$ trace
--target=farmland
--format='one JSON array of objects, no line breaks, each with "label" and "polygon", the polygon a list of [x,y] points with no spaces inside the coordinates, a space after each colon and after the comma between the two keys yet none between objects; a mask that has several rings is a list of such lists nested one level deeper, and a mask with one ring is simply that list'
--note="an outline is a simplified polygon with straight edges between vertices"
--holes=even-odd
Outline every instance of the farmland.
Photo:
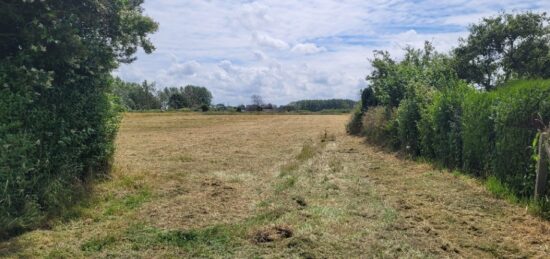
[{"label": "farmland", "polygon": [[28,232],[0,243],[0,257],[144,257],[306,257],[543,257],[550,254],[550,223],[531,215],[522,207],[493,197],[477,179],[435,168],[429,164],[402,159],[393,154],[365,144],[364,139],[346,135],[344,126],[350,115],[208,115],[175,113],[126,113],[116,140],[116,151],[110,175],[90,185],[90,193],[63,217],[52,220],[47,227]]}]

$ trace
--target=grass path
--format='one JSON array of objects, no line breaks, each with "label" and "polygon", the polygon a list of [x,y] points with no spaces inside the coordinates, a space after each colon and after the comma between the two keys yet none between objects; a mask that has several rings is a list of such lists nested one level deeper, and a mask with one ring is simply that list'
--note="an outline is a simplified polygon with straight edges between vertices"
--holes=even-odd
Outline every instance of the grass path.
[{"label": "grass path", "polygon": [[105,257],[151,258],[182,257],[286,257],[309,258],[392,257],[541,258],[550,256],[550,223],[529,215],[525,209],[494,198],[474,179],[437,170],[426,164],[403,160],[364,144],[361,139],[345,135],[343,128],[347,116],[325,115],[281,116],[259,115],[206,116],[173,113],[169,114],[127,114],[117,141],[118,148],[111,178],[97,183],[91,196],[71,211],[70,216],[52,223],[48,229],[35,230],[0,244],[0,257],[48,257],[52,258]]}]

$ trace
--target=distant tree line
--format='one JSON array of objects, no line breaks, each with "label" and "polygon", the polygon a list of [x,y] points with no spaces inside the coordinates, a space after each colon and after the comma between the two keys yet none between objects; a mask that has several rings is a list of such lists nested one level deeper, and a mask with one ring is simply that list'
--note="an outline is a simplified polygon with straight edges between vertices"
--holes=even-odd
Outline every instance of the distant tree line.
[{"label": "distant tree line", "polygon": [[286,105],[292,107],[297,110],[302,110],[316,112],[324,110],[338,110],[336,109],[345,110],[350,110],[354,107],[357,102],[352,100],[346,99],[328,99],[324,100],[303,100],[292,102]]},{"label": "distant tree line", "polygon": [[162,90],[156,90],[156,84],[145,81],[141,84],[137,83],[126,82],[117,78],[115,81],[113,92],[117,96],[120,103],[126,110],[132,111],[162,109],[180,109],[185,108],[206,110],[210,109],[212,98],[212,94],[207,88],[203,87],[190,85],[183,87],[167,87]]}]

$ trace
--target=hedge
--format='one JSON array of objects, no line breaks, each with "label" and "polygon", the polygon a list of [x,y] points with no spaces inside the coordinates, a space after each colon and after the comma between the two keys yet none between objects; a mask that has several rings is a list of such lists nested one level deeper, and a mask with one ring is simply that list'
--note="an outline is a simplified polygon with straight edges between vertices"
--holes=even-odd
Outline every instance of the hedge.
[{"label": "hedge", "polygon": [[387,108],[378,107],[369,109],[365,114],[363,119],[364,135],[374,143],[406,151],[411,154],[423,156],[447,168],[463,170],[476,176],[485,177],[493,176],[508,187],[517,195],[523,197],[530,197],[533,193],[535,175],[536,151],[533,145],[537,132],[550,122],[550,80],[515,81],[490,92],[484,92],[463,84],[436,92],[427,105],[418,102],[411,98],[402,100],[396,115],[387,112]]}]

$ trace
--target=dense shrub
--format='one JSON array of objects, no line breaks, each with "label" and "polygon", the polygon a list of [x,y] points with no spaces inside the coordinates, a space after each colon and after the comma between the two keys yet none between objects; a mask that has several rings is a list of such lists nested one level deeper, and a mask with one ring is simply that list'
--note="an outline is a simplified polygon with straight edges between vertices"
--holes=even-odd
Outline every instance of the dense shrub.
[{"label": "dense shrub", "polygon": [[484,92],[470,92],[464,97],[462,120],[463,163],[462,168],[466,171],[470,172],[477,176],[481,176],[485,177],[492,170],[492,162],[494,158],[495,143],[494,120],[494,116],[495,94]]},{"label": "dense shrub", "polygon": [[113,141],[118,125],[117,110],[111,94],[112,79],[111,72],[119,62],[131,62],[134,54],[139,46],[149,53],[154,49],[146,35],[156,29],[156,24],[149,18],[142,16],[141,1],[128,1],[84,0],[80,1],[7,1],[0,10],[2,34],[11,35],[0,42],[0,187],[0,238],[40,224],[49,216],[61,213],[76,200],[82,182],[92,175],[106,170],[113,151]]},{"label": "dense shrub", "polygon": [[481,177],[493,176],[517,195],[525,197],[532,195],[534,183],[536,149],[532,147],[537,132],[550,122],[550,81],[519,81],[490,92],[480,91],[464,84],[437,91],[433,97],[416,99],[406,98],[402,100],[396,113],[386,107],[371,107],[363,116],[362,131],[368,141],[375,144],[408,150],[411,154],[426,157],[443,166],[454,169],[458,168]]},{"label": "dense shrub", "polygon": [[420,110],[419,103],[414,99],[403,99],[398,108],[396,118],[397,116],[398,136],[399,140],[402,146],[407,153],[414,155],[418,155],[420,151],[419,138],[418,127],[417,125],[420,120]]},{"label": "dense shrub", "polygon": [[372,87],[367,87],[361,91],[361,102],[360,100],[361,106],[361,110],[363,111],[367,111],[369,107],[373,107],[378,105],[378,101],[376,98],[374,91]]},{"label": "dense shrub", "polygon": [[537,129],[543,128],[543,122],[550,122],[550,81],[518,81],[495,91],[496,98],[494,108],[495,150],[495,155],[493,161],[493,167],[495,175],[515,191],[521,195],[530,195],[533,191],[535,175],[534,162],[532,159],[535,151],[531,147],[533,140],[537,133]]},{"label": "dense shrub", "polygon": [[429,132],[430,135],[421,139],[425,140],[429,140],[429,143],[422,143],[424,147],[430,145],[433,153],[431,158],[445,166],[451,168],[460,168],[462,164],[462,139],[461,132],[462,126],[461,122],[462,112],[462,103],[466,94],[474,90],[468,86],[464,85],[445,89],[434,96],[433,102],[429,105],[425,114],[425,120],[427,125],[431,125],[432,132]]},{"label": "dense shrub", "polygon": [[361,134],[363,129],[362,120],[364,114],[361,103],[359,103],[352,112],[350,120],[346,125],[346,130],[348,134],[355,135],[359,135]]},{"label": "dense shrub", "polygon": [[392,148],[397,148],[399,145],[399,141],[397,135],[397,123],[395,119],[395,114],[394,110],[379,106],[370,108],[364,115],[363,118],[363,132],[368,142],[375,144]]}]

